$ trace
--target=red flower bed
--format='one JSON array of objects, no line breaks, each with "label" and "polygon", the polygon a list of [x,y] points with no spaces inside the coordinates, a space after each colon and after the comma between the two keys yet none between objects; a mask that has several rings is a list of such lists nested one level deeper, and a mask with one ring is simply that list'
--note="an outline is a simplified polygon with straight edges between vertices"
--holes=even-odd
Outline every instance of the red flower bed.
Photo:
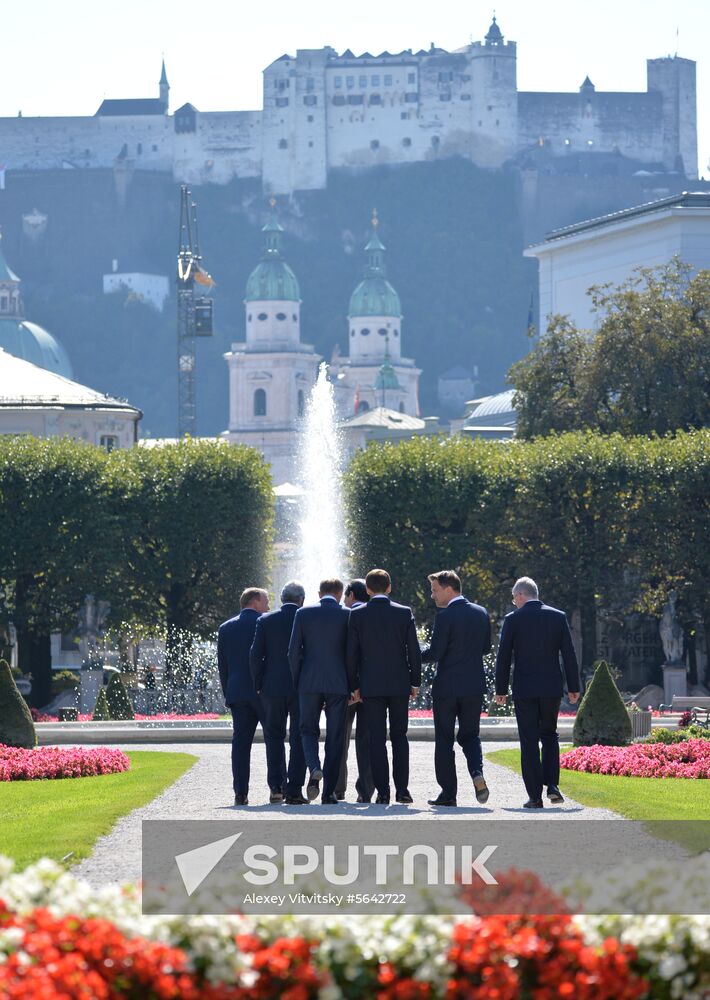
[{"label": "red flower bed", "polygon": [[570,911],[565,901],[544,884],[537,874],[528,870],[520,870],[513,867],[505,871],[494,873],[498,885],[484,885],[480,886],[462,885],[460,889],[460,896],[478,917],[501,914],[515,915],[526,914],[566,914]]},{"label": "red flower bed", "polygon": [[0,963],[0,996],[9,1000],[146,1000],[277,1000],[315,1000],[324,981],[309,961],[313,944],[300,938],[280,939],[267,946],[258,938],[246,935],[236,939],[240,950],[251,958],[250,985],[210,984],[191,968],[184,950],[138,937],[128,939],[108,921],[100,919],[56,918],[45,910],[35,910],[29,917],[18,917],[8,912],[0,900],[0,932],[15,929],[14,947],[5,962]]},{"label": "red flower bed", "polygon": [[592,773],[641,777],[665,777],[705,779],[710,778],[710,740],[692,739],[680,743],[667,745],[662,743],[638,744],[622,747],[593,746],[576,748],[563,754],[561,758],[561,766],[566,769]]},{"label": "red flower bed", "polygon": [[87,748],[42,747],[33,749],[24,749],[5,746],[0,744],[0,781],[70,778],[106,774],[127,771],[130,766],[130,760],[122,751],[105,747]]},{"label": "red flower bed", "polygon": [[[216,720],[220,718],[219,713],[208,713],[182,714],[170,712],[165,712],[152,715],[136,713],[134,717],[136,721],[203,721]],[[39,712],[36,708],[31,708],[32,717],[34,722],[59,722],[58,716]],[[93,721],[93,714],[79,713],[76,721],[83,722]]]},{"label": "red flower bed", "polygon": [[480,923],[462,924],[455,927],[449,957],[456,966],[445,996],[450,1000],[518,1000],[522,997],[533,997],[537,1000],[635,1000],[647,994],[648,983],[634,972],[635,950],[610,938],[600,951],[589,947],[569,916],[544,916],[533,918],[501,916],[489,916]]}]

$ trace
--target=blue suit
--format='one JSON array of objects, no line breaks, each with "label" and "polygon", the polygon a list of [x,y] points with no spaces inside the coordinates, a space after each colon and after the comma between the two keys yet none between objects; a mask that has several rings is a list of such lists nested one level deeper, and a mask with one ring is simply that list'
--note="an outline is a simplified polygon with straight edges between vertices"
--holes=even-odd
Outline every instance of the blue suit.
[{"label": "blue suit", "polygon": [[301,720],[300,729],[306,764],[311,771],[320,768],[318,739],[320,735],[320,714],[324,707],[326,717],[326,730],[323,789],[321,794],[325,797],[335,793],[344,745],[344,735],[348,700],[353,688],[346,669],[346,647],[349,611],[332,598],[323,597],[318,605],[301,608],[296,612],[288,653],[294,685],[298,693]]},{"label": "blue suit", "polygon": [[254,688],[250,668],[250,653],[259,614],[255,609],[244,608],[239,615],[223,623],[218,629],[217,651],[219,675],[225,701],[231,710],[233,722],[232,761],[233,782],[235,794],[248,795],[251,750],[257,725],[262,721],[262,706]]},{"label": "blue suit", "polygon": [[[273,791],[283,791],[289,798],[300,795],[305,778],[306,767],[300,732],[300,715],[298,699],[293,683],[288,656],[289,643],[298,606],[293,603],[286,603],[278,610],[263,615],[258,619],[250,656],[250,666],[255,689],[260,697],[263,709],[263,722],[267,761],[267,778],[269,786]],[[285,749],[287,722],[289,733],[289,759],[287,768]]]},{"label": "blue suit", "polygon": [[[480,734],[480,719],[486,687],[483,656],[491,650],[490,620],[485,608],[459,597],[437,613],[430,645],[422,649],[422,661],[438,663],[432,688],[435,735],[435,774],[445,798],[456,799],[457,781],[454,749],[455,738],[463,750],[470,775],[482,774],[483,762]],[[458,718],[458,731],[455,737],[455,726]]]},{"label": "blue suit", "polygon": [[559,739],[557,731],[557,722],[563,687],[561,657],[569,691],[579,691],[579,669],[566,616],[563,611],[544,605],[540,600],[528,600],[524,605],[506,616],[501,633],[496,665],[496,694],[507,694],[512,661],[513,665],[512,691],[521,744],[521,760],[523,779],[530,799],[541,799],[543,785],[559,785]]}]

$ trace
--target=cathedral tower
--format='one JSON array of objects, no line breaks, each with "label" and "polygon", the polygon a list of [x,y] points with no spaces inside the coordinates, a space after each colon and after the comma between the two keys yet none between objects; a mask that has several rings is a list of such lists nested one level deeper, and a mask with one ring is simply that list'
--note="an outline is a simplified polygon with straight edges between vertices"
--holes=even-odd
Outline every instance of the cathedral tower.
[{"label": "cathedral tower", "polygon": [[302,344],[300,338],[300,291],[296,276],[284,259],[282,251],[283,230],[275,217],[275,202],[272,198],[270,215],[262,231],[264,240],[261,260],[248,278],[245,299],[246,342],[232,344],[232,350],[225,355],[229,370],[230,428],[222,435],[232,442],[248,444],[259,449],[271,464],[275,483],[292,480],[295,474],[296,437],[300,419],[303,415],[308,394],[315,380],[320,359],[311,345]]}]

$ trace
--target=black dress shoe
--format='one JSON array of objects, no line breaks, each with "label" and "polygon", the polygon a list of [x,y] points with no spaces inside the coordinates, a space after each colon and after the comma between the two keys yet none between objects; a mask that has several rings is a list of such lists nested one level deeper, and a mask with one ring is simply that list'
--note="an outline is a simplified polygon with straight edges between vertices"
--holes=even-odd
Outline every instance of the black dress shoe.
[{"label": "black dress shoe", "polygon": [[358,795],[356,800],[358,804],[362,804],[367,803],[367,804],[371,803],[371,798],[366,798],[362,795]]},{"label": "black dress shoe", "polygon": [[288,794],[285,798],[285,803],[288,805],[302,805],[308,803],[308,799],[299,793],[298,795],[288,796]]},{"label": "black dress shoe", "polygon": [[489,789],[482,774],[478,773],[473,776],[473,782],[476,798],[479,803],[484,804],[489,799]]},{"label": "black dress shoe", "polygon": [[403,793],[396,795],[396,802],[402,804],[413,804],[413,799],[408,790]]},{"label": "black dress shoe", "polygon": [[270,789],[270,796],[269,800],[270,804],[278,804],[282,803],[284,799],[284,795],[282,791],[278,789]]},{"label": "black dress shoe", "polygon": [[524,803],[523,808],[528,809],[543,809],[543,804],[542,799],[530,799]]},{"label": "black dress shoe", "polygon": [[565,801],[564,798],[559,789],[556,785],[549,785],[547,789],[547,796],[549,800],[553,803],[561,803]]},{"label": "black dress shoe", "polygon": [[336,793],[336,797],[338,801],[344,801],[345,799],[345,793]]},{"label": "black dress shoe", "polygon": [[448,798],[440,795],[435,799],[428,800],[428,804],[432,806],[455,807],[457,806],[457,802],[456,798]]},{"label": "black dress shoe", "polygon": [[390,795],[382,795],[378,794],[376,798],[376,804],[381,804],[390,805]]},{"label": "black dress shoe", "polygon": [[338,800],[337,796],[333,793],[327,795],[323,795],[321,799],[321,803],[325,805],[326,804],[332,805],[333,804],[338,804]]},{"label": "black dress shoe", "polygon": [[319,784],[323,776],[322,769],[318,768],[310,772],[309,780],[307,784],[306,793],[308,801],[312,801],[316,799],[319,793]]},{"label": "black dress shoe", "polygon": [[248,798],[246,794],[235,794],[234,802],[235,806],[244,806],[248,805]]}]

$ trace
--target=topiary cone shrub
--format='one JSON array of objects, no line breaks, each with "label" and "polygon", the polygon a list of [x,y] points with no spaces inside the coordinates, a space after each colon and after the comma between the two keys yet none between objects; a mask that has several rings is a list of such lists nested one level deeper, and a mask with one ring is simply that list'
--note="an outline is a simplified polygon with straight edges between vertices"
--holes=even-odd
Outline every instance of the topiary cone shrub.
[{"label": "topiary cone shrub", "polygon": [[27,704],[17,688],[8,663],[4,658],[0,663],[0,743],[7,746],[31,749],[36,746],[37,740],[35,727]]},{"label": "topiary cone shrub", "polygon": [[123,682],[118,674],[112,674],[106,692],[106,698],[108,705],[109,712],[111,720],[134,720],[134,710]]},{"label": "topiary cone shrub", "polygon": [[573,731],[573,741],[575,746],[590,746],[594,745],[619,746],[628,744],[632,737],[632,727],[629,715],[610,672],[608,663],[602,659],[595,666],[595,672],[583,698],[576,716]]},{"label": "topiary cone shrub", "polygon": [[111,717],[105,689],[101,687],[98,694],[92,716],[92,721],[110,721]]}]

